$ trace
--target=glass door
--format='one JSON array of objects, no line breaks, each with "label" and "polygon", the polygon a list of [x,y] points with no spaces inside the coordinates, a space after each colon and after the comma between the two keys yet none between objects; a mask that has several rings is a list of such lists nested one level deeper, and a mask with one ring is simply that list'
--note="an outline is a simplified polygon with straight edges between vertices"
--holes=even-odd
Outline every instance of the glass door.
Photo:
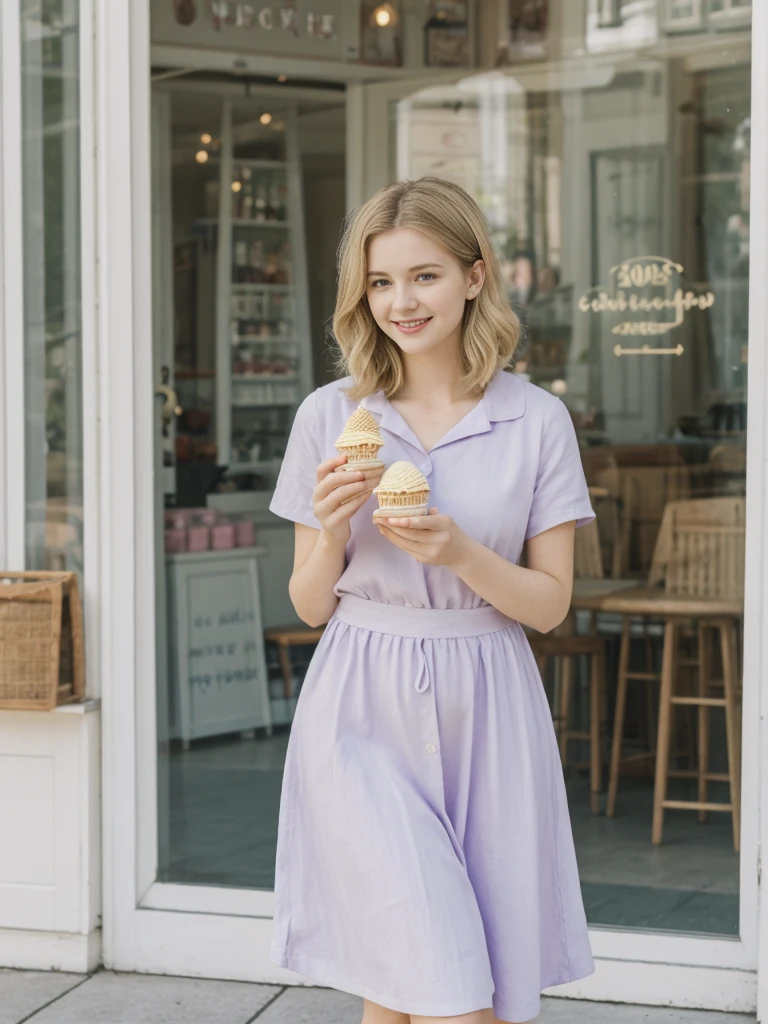
[{"label": "glass door", "polygon": [[[490,223],[510,299],[526,329],[515,372],[560,397],[575,425],[598,519],[592,577],[576,580],[571,627],[605,637],[607,670],[599,696],[600,737],[589,740],[590,698],[586,667],[577,665],[573,682],[567,683],[560,663],[550,665],[545,681],[561,746],[585,904],[596,956],[665,963],[755,966],[756,848],[739,824],[742,787],[750,793],[755,751],[742,752],[741,726],[746,468],[746,398],[750,197],[750,39],[747,30],[713,39],[703,14],[688,24],[645,22],[626,12],[608,25],[588,13],[583,25],[555,23],[547,42],[549,64],[517,63],[513,52],[496,70],[439,80],[366,85],[366,195],[390,180],[435,175],[457,181],[477,199]],[[714,606],[728,608],[729,626],[721,634],[704,619],[681,620],[676,631],[671,699],[661,688],[666,619],[651,607],[623,613],[597,610],[604,594],[645,584],[661,599],[693,565],[710,574]],[[711,578],[714,554],[727,531],[736,539],[730,584]],[[709,555],[678,550],[662,558],[673,527],[675,542],[712,544]],[[590,743],[600,746],[601,782],[590,782]]]},{"label": "glass door", "polygon": [[246,88],[191,73],[181,82],[158,83],[154,89],[154,361],[156,376],[155,438],[163,466],[155,475],[159,530],[155,555],[157,643],[158,888],[188,909],[198,887],[207,886],[206,906],[228,907],[229,889],[242,893],[241,907],[269,909],[273,884],[278,811],[285,747],[304,672],[313,651],[313,640],[279,649],[275,632],[299,625],[288,596],[294,529],[267,510],[297,405],[324,378],[322,325],[332,311],[328,293],[311,290],[305,253],[334,249],[344,215],[345,99],[343,90]]}]

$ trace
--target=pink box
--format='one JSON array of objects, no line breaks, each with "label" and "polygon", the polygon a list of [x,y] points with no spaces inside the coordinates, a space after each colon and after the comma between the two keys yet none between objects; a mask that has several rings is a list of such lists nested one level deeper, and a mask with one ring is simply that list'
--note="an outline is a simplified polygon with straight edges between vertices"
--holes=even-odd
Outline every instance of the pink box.
[{"label": "pink box", "polygon": [[252,520],[244,520],[235,523],[235,535],[237,547],[250,547],[255,545],[255,537],[254,524]]},{"label": "pink box", "polygon": [[182,528],[165,529],[165,550],[169,553],[178,553],[186,551],[187,547],[187,541],[186,530]]},{"label": "pink box", "polygon": [[225,550],[234,548],[235,544],[235,530],[233,524],[229,523],[220,523],[217,525],[213,526],[211,531],[212,537],[212,548],[215,550]]},{"label": "pink box", "polygon": [[187,531],[188,551],[193,552],[205,551],[210,549],[210,528],[207,526],[190,526]]}]

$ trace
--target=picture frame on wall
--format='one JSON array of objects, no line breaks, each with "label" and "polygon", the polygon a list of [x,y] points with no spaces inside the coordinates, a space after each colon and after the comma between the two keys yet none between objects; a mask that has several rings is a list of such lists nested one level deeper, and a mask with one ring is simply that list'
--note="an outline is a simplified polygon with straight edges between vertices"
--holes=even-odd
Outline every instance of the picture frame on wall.
[{"label": "picture frame on wall", "polygon": [[431,0],[428,6],[429,17],[424,27],[424,60],[427,67],[470,67],[469,3],[465,0]]},{"label": "picture frame on wall", "polygon": [[501,44],[497,64],[512,64],[520,61],[541,59],[548,57],[548,47],[550,4],[549,0],[507,0],[508,5],[507,20],[507,44]]}]

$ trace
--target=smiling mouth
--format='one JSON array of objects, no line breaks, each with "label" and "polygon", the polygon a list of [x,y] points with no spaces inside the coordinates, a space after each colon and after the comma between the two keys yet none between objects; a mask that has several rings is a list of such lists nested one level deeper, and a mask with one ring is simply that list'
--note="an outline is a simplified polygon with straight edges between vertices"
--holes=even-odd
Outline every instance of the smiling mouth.
[{"label": "smiling mouth", "polygon": [[393,321],[396,325],[401,327],[410,328],[422,325],[432,319],[430,318],[432,317],[422,318],[422,319],[406,321]]}]

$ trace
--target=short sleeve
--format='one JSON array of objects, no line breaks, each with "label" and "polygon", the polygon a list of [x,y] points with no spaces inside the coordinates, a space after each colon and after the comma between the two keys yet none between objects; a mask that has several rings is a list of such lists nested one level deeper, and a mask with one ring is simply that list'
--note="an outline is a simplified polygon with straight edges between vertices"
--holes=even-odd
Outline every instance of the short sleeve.
[{"label": "short sleeve", "polygon": [[314,514],[312,496],[316,483],[316,470],[322,459],[319,447],[319,436],[320,430],[316,392],[312,392],[303,401],[296,411],[285,453],[269,508],[275,515],[320,530],[321,524]]},{"label": "short sleeve", "polygon": [[526,533],[526,540],[559,524],[575,520],[577,527],[585,525],[596,517],[592,509],[575,431],[567,407],[558,399],[552,413],[544,427],[539,456],[537,475]]}]

